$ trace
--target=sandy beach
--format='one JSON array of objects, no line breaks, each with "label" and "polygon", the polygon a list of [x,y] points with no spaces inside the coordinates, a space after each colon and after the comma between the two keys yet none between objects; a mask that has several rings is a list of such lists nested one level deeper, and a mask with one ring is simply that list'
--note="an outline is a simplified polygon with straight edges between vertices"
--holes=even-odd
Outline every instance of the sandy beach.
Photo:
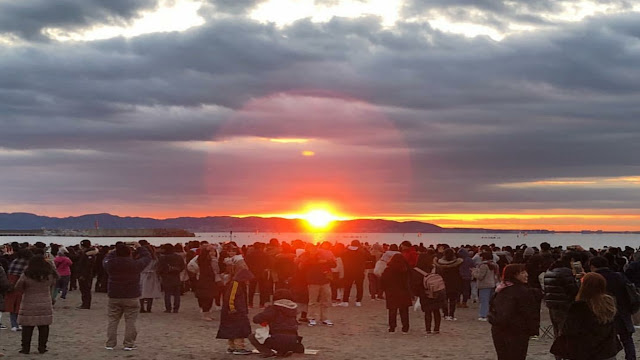
[{"label": "sandy beach", "polygon": [[[165,314],[162,299],[156,300],[152,314],[139,314],[137,349],[131,352],[122,351],[123,321],[120,326],[118,347],[111,351],[104,349],[107,322],[106,309],[107,295],[102,293],[94,294],[92,310],[75,310],[80,301],[80,291],[71,291],[66,300],[59,300],[55,307],[49,342],[49,352],[43,355],[37,354],[35,333],[30,356],[18,354],[21,333],[3,329],[0,335],[0,347],[6,358],[41,359],[122,359],[129,358],[146,359],[234,359],[242,356],[225,354],[226,340],[215,339],[218,326],[219,312],[215,313],[215,322],[206,322],[201,320],[196,300],[192,293],[184,294],[179,314]],[[335,323],[334,327],[319,326],[311,328],[305,325],[298,327],[306,348],[319,350],[318,355],[294,355],[292,358],[370,360],[395,359],[496,359],[490,333],[490,323],[477,321],[477,304],[471,304],[469,308],[456,310],[457,321],[442,321],[441,335],[425,336],[422,312],[410,311],[411,330],[408,335],[387,333],[387,317],[384,301],[372,301],[366,297],[362,307],[331,307],[331,318]],[[530,342],[528,360],[554,359],[548,352],[552,342],[549,338]],[[549,325],[548,311],[543,305],[542,324]],[[8,314],[4,313],[2,322],[5,326],[9,323]],[[254,316],[260,309],[252,309],[249,316]],[[258,355],[247,355],[251,358],[259,358]],[[618,359],[623,358],[623,353],[618,353]],[[252,348],[247,341],[247,348]]]}]

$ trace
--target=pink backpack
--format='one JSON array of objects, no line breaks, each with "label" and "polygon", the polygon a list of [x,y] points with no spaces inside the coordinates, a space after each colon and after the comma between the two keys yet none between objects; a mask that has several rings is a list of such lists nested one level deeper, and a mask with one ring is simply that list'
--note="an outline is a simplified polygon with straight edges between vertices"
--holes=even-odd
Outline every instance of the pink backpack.
[{"label": "pink backpack", "polygon": [[442,298],[445,294],[445,284],[443,279],[441,275],[434,273],[427,273],[417,267],[413,270],[415,270],[423,276],[423,286],[425,290],[426,297],[432,299],[438,299]]}]

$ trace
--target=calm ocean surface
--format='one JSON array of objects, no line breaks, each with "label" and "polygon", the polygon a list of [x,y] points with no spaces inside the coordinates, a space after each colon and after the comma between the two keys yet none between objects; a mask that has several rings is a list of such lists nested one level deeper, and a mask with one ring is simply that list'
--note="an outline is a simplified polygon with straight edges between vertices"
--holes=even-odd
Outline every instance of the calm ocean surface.
[{"label": "calm ocean surface", "polygon": [[[391,233],[233,233],[233,237],[228,233],[197,233],[195,238],[145,238],[151,243],[157,245],[168,243],[185,243],[191,240],[207,241],[212,243],[233,240],[240,245],[250,244],[258,241],[267,242],[272,238],[289,242],[296,239],[307,241],[322,241],[339,242],[347,244],[354,239],[371,243],[398,243],[407,240],[415,244],[422,243],[426,246],[439,243],[446,243],[452,246],[470,244],[480,245],[494,243],[499,246],[525,244],[532,246],[536,246],[545,241],[554,246],[560,245],[565,246],[578,244],[588,249],[589,247],[600,248],[607,246],[623,247],[627,245],[636,248],[640,247],[640,234],[531,234],[527,235],[517,234],[421,234],[409,233],[405,234]],[[52,242],[63,245],[72,245],[77,244],[84,238],[80,237],[48,236],[2,236],[0,240],[0,244],[8,243],[13,241],[34,243],[40,241],[48,244]],[[118,241],[134,241],[142,238],[90,237],[93,244],[108,245],[113,244]]]}]

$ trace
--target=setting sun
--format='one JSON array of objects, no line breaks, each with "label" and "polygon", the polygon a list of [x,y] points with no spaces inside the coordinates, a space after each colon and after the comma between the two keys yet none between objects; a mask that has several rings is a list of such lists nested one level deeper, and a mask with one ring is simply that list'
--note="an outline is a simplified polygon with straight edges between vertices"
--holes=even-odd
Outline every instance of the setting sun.
[{"label": "setting sun", "polygon": [[307,221],[312,228],[317,229],[324,229],[330,226],[333,221],[337,220],[337,217],[333,215],[329,212],[325,210],[313,210],[303,215],[303,219]]}]

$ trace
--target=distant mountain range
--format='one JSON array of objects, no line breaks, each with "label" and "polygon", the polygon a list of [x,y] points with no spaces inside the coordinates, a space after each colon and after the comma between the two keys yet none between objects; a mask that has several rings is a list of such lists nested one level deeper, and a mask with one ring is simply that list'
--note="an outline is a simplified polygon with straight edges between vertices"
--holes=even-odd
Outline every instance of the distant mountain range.
[{"label": "distant mountain range", "polygon": [[[304,220],[296,219],[249,217],[242,218],[226,216],[198,217],[183,217],[167,219],[160,219],[137,217],[122,217],[105,213],[62,218],[42,216],[29,213],[0,213],[0,230],[29,230],[46,229],[51,230],[74,229],[78,230],[95,228],[96,222],[101,229],[183,229],[194,232],[276,232],[308,232],[309,228]],[[433,224],[414,221],[402,222],[378,219],[355,219],[336,222],[331,229],[332,232],[350,233],[508,233],[518,232],[518,230],[443,228]],[[528,230],[528,232],[537,233],[550,232],[545,230]]]}]

